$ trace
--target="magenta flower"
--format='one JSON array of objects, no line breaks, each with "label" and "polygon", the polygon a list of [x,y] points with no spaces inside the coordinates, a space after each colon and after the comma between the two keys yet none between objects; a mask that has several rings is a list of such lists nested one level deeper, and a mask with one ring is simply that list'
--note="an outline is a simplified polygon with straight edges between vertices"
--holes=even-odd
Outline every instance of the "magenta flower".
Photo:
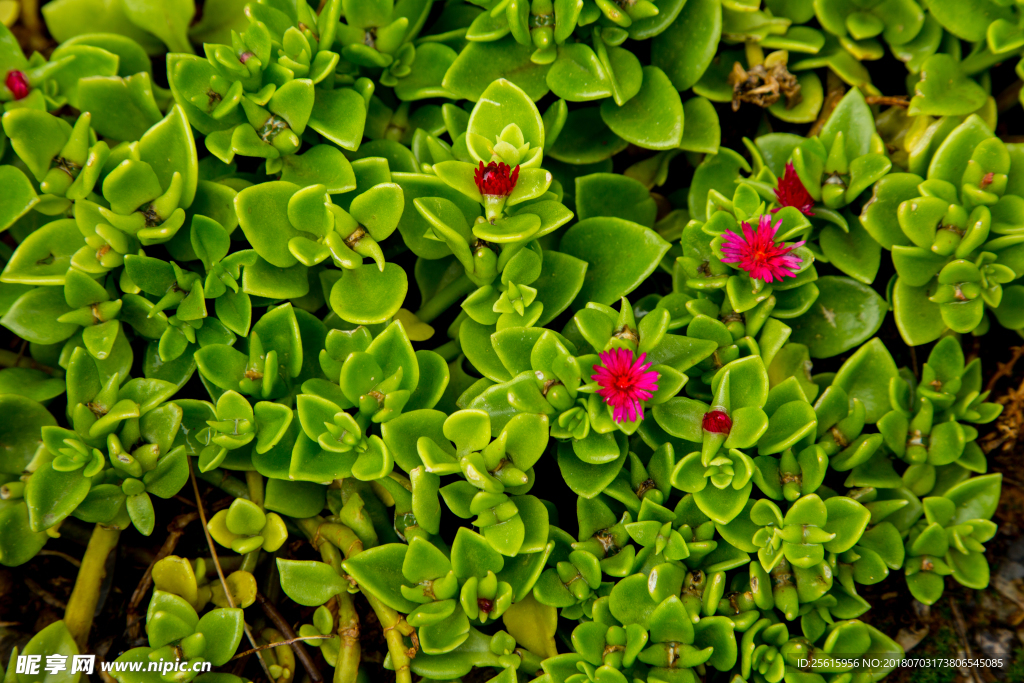
[{"label": "magenta flower", "polygon": [[[775,194],[781,207],[794,207],[802,213],[808,216],[813,216],[814,201],[799,178],[792,163],[788,162],[783,177],[779,179]],[[771,210],[772,214],[780,209],[779,208]]]},{"label": "magenta flower", "polygon": [[742,222],[743,237],[730,230],[726,230],[722,251],[724,255],[722,262],[736,264],[738,268],[747,272],[751,278],[760,279],[768,283],[787,277],[793,277],[802,260],[789,252],[803,245],[804,241],[796,242],[789,246],[775,241],[775,235],[781,223],[781,218],[773,226],[770,215],[761,215],[758,227],[753,229],[748,222]]},{"label": "magenta flower", "polygon": [[600,354],[600,365],[595,366],[595,374],[590,378],[602,386],[597,392],[613,410],[613,419],[617,422],[633,421],[644,418],[642,402],[648,400],[657,389],[658,373],[649,369],[651,364],[646,361],[646,354],[642,354],[634,360],[634,354],[630,349],[616,348]]}]

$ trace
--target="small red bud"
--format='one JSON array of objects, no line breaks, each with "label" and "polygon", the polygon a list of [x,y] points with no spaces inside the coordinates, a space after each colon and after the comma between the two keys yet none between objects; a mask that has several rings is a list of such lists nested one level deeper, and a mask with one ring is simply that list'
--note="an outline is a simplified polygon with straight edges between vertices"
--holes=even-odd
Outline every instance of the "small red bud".
[{"label": "small red bud", "polygon": [[702,429],[712,433],[727,434],[731,431],[732,423],[731,418],[723,411],[719,410],[714,410],[704,414],[702,421]]},{"label": "small red bud", "polygon": [[25,75],[22,71],[12,70],[8,72],[5,81],[6,87],[10,90],[13,95],[15,100],[21,100],[28,96],[30,91],[30,87]]},{"label": "small red bud", "polygon": [[481,194],[495,196],[508,196],[513,190],[518,180],[519,170],[518,164],[513,170],[503,162],[491,162],[485,166],[482,160],[475,172],[474,180]]},{"label": "small red bud", "polygon": [[[783,177],[779,179],[775,195],[781,207],[794,207],[802,213],[809,216],[813,216],[814,201],[800,179],[791,161],[786,165]],[[772,214],[780,209],[771,209]]]},{"label": "small red bud", "polygon": [[985,190],[994,180],[994,172],[987,172],[981,181],[980,185],[980,189]]}]

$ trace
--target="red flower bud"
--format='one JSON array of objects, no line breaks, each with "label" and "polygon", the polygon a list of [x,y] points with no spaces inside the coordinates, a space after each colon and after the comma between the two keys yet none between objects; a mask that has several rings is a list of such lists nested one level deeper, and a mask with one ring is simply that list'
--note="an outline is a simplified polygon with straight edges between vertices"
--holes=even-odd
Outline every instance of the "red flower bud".
[{"label": "red flower bud", "polygon": [[517,182],[519,173],[519,165],[512,169],[505,163],[491,162],[485,166],[482,160],[475,172],[474,180],[481,194],[495,196],[508,196],[513,190]]},{"label": "red flower bud", "polygon": [[30,90],[30,86],[24,73],[16,70],[12,70],[8,72],[5,81],[6,87],[10,90],[13,95],[15,100],[21,100],[28,96]]},{"label": "red flower bud", "polygon": [[[783,177],[779,179],[775,194],[781,207],[794,207],[802,213],[809,216],[813,215],[814,200],[804,186],[791,162],[786,165]],[[771,209],[773,213],[779,209]]]},{"label": "red flower bud", "polygon": [[727,434],[731,431],[732,423],[731,419],[724,411],[718,410],[714,410],[704,414],[702,421],[702,426],[703,430],[713,433],[722,434]]}]

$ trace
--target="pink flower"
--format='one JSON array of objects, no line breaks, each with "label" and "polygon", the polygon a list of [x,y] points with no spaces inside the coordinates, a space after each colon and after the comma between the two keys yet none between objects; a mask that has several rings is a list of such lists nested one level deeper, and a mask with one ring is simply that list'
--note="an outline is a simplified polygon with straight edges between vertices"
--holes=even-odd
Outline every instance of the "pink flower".
[{"label": "pink flower", "polygon": [[[778,181],[778,187],[774,192],[781,207],[794,207],[807,216],[813,216],[814,201],[799,178],[792,163],[788,162],[785,168],[784,176]],[[772,214],[780,209],[771,209]]]},{"label": "pink flower", "polygon": [[806,242],[800,241],[786,247],[784,243],[776,243],[774,238],[778,228],[781,224],[781,218],[773,226],[770,215],[762,215],[757,228],[753,230],[748,222],[742,222],[743,237],[728,229],[724,234],[725,240],[722,246],[724,257],[721,262],[737,264],[737,267],[747,272],[751,278],[760,279],[767,283],[787,277],[793,277],[802,260],[789,252],[801,246]]},{"label": "pink flower", "polygon": [[517,183],[519,172],[519,165],[512,169],[505,163],[491,162],[485,166],[482,160],[475,172],[474,180],[481,194],[495,196],[508,196],[512,191]]},{"label": "pink flower", "polygon": [[648,400],[657,389],[658,373],[649,369],[651,364],[646,361],[646,354],[642,354],[635,360],[633,351],[622,348],[616,348],[600,354],[600,364],[594,367],[596,372],[590,378],[602,386],[597,392],[613,410],[613,419],[617,422],[633,421],[643,418],[643,407],[641,402]]}]

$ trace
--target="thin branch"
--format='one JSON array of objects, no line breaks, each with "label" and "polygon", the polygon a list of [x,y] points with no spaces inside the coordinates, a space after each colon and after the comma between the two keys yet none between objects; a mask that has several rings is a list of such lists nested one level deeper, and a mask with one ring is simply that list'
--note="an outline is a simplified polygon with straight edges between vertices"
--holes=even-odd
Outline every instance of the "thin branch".
[{"label": "thin branch", "polygon": [[844,84],[834,72],[830,69],[827,73],[827,92],[818,118],[807,133],[808,137],[816,135],[820,132],[836,107],[844,95],[846,90]]},{"label": "thin branch", "polygon": [[289,624],[272,603],[265,598],[261,593],[256,592],[256,601],[278,631],[286,638],[297,658],[303,666],[313,683],[322,683],[323,678],[308,652]]},{"label": "thin branch", "polygon": [[30,578],[24,578],[25,585],[32,593],[36,595],[44,602],[49,605],[57,608],[64,611],[67,607],[66,603],[60,600],[51,593],[43,588],[36,582]]},{"label": "thin branch", "polygon": [[77,567],[81,567],[81,561],[78,559],[66,553],[60,551],[45,549],[39,551],[38,555],[59,557],[67,561]]},{"label": "thin branch", "polygon": [[60,370],[49,367],[39,363],[30,357],[24,355],[24,349],[19,353],[4,349],[0,349],[0,367],[19,367],[37,370],[53,376],[62,377],[64,373]]},{"label": "thin branch", "polygon": [[233,657],[230,661],[234,661],[248,656],[257,652],[280,646],[290,645],[304,641],[317,640],[322,640],[331,639],[335,637],[334,635],[321,635],[315,636],[296,637],[288,640],[269,643],[240,653]]},{"label": "thin branch", "polygon": [[[216,569],[226,597],[231,608],[236,608],[231,591],[227,584],[215,547],[214,542],[208,528],[208,525],[191,459],[188,457],[189,472],[195,496],[198,512],[208,544],[211,553],[211,557]],[[269,681],[275,680],[261,652],[257,650],[255,653]],[[243,620],[244,632],[254,648],[258,647],[250,628]]]},{"label": "thin branch", "polygon": [[140,637],[141,620],[132,618],[138,614],[138,609],[152,584],[152,571],[155,563],[171,555],[188,525],[200,517],[197,511],[176,516],[167,527],[169,534],[152,562],[147,568],[143,576],[132,595],[126,611],[126,618],[128,625],[128,634],[130,639],[134,640]]},{"label": "thin branch", "polygon": [[1024,87],[1024,81],[1018,79],[1006,88],[997,96],[996,100],[997,110],[1000,114],[1018,104],[1022,87]]},{"label": "thin branch", "polygon": [[997,369],[986,385],[985,392],[991,392],[994,388],[996,384],[1001,378],[1011,376],[1016,363],[1024,353],[1024,345],[1020,346],[1012,347],[1013,354],[1007,363],[997,363]]},{"label": "thin branch", "polygon": [[910,104],[908,96],[902,95],[897,96],[867,96],[865,99],[866,103],[871,105],[896,106],[906,108]]},{"label": "thin branch", "polygon": [[968,660],[970,676],[971,681],[976,681],[980,680],[976,668],[969,661],[974,657],[967,636],[967,631],[964,619],[955,598],[951,595],[948,597],[956,628],[962,644],[965,650],[963,654]]}]

